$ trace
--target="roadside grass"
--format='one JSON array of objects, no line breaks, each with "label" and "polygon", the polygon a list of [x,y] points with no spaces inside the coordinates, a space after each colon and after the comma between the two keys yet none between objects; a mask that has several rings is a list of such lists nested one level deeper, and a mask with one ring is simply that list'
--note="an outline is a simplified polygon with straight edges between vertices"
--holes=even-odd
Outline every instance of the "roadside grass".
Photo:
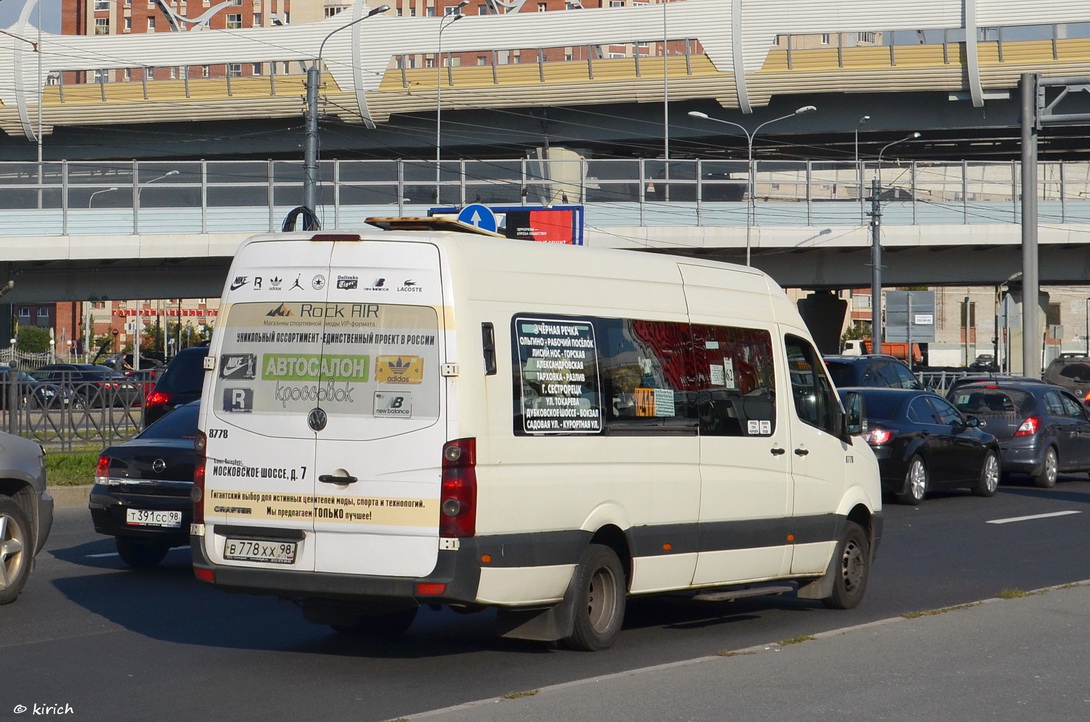
[{"label": "roadside grass", "polygon": [[70,486],[87,485],[93,483],[100,450],[96,446],[95,450],[65,451],[47,451],[45,458],[46,468],[46,478],[48,486]]},{"label": "roadside grass", "polygon": [[531,690],[505,693],[502,698],[506,700],[512,700],[535,696],[539,693],[539,690],[535,689]]},{"label": "roadside grass", "polygon": [[784,646],[816,640],[816,637],[812,635],[801,635],[796,637],[780,640],[779,645]]}]

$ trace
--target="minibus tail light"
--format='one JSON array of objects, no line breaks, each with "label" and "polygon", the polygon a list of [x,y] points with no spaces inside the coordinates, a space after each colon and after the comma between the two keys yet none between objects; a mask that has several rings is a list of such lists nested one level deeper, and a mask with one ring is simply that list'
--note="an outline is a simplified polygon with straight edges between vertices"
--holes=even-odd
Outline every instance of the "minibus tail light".
[{"label": "minibus tail light", "polygon": [[443,448],[439,530],[440,537],[449,538],[475,536],[476,494],[475,453],[475,439],[469,438],[448,442]]},{"label": "minibus tail light", "polygon": [[203,431],[198,431],[195,446],[198,457],[194,470],[193,487],[191,491],[191,498],[193,502],[192,523],[197,524],[204,524],[204,509],[203,500],[205,487],[206,453],[207,438]]}]

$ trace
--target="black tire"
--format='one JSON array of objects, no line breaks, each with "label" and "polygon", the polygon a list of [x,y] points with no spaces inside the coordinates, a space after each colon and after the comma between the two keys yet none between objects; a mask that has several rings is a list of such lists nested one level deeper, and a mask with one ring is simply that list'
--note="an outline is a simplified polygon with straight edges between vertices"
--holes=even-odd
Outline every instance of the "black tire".
[{"label": "black tire", "polygon": [[853,609],[860,604],[864,596],[869,576],[871,557],[868,537],[864,529],[854,522],[847,522],[835,552],[834,583],[831,595],[821,600],[825,607],[836,609]]},{"label": "black tire", "polygon": [[366,637],[372,639],[393,639],[401,636],[407,632],[413,623],[420,607],[413,607],[395,612],[375,615],[365,615],[350,623],[337,623],[329,626],[339,634],[355,637]]},{"label": "black tire", "polygon": [[973,489],[974,495],[982,497],[992,497],[996,492],[999,483],[1000,475],[1000,468],[998,458],[994,451],[989,450],[985,457],[978,483]]},{"label": "black tire", "polygon": [[926,465],[922,457],[916,455],[911,458],[906,474],[903,491],[896,495],[896,501],[901,504],[918,505],[922,502],[926,494],[929,480],[929,476]]},{"label": "black tire", "polygon": [[34,539],[31,525],[24,512],[10,497],[0,495],[0,605],[11,603],[16,599],[24,587],[31,570],[34,553]]},{"label": "black tire", "polygon": [[577,569],[573,587],[574,620],[572,633],[562,641],[571,649],[582,651],[598,651],[611,647],[622,628],[625,610],[627,587],[624,571],[617,555],[612,549],[604,545],[592,544],[587,548]]},{"label": "black tire", "polygon": [[134,541],[130,539],[115,536],[115,545],[120,558],[128,565],[135,568],[151,568],[157,566],[165,557],[170,549],[169,545],[161,543]]},{"label": "black tire", "polygon": [[1041,488],[1051,488],[1055,486],[1058,473],[1058,456],[1055,448],[1050,446],[1046,451],[1045,457],[1040,470],[1032,475],[1035,485]]}]

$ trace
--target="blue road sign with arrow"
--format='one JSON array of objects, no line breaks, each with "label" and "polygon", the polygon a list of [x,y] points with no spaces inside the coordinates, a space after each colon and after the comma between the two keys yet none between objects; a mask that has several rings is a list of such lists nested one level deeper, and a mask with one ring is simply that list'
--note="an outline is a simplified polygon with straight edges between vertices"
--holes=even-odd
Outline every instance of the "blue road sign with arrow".
[{"label": "blue road sign with arrow", "polygon": [[497,220],[494,212],[487,206],[480,204],[470,204],[462,209],[458,214],[457,220],[489,232],[497,233],[498,225]]}]

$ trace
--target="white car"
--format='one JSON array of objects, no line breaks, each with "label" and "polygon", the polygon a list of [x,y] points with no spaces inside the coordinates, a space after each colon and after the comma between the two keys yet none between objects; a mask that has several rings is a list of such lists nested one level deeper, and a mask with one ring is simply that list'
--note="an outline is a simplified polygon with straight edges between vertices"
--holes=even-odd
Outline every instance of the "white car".
[{"label": "white car", "polygon": [[38,444],[20,437],[0,432],[0,606],[15,601],[25,585],[33,566],[35,556],[43,548],[51,528],[53,517],[53,500],[46,489],[46,478],[43,448]]}]

